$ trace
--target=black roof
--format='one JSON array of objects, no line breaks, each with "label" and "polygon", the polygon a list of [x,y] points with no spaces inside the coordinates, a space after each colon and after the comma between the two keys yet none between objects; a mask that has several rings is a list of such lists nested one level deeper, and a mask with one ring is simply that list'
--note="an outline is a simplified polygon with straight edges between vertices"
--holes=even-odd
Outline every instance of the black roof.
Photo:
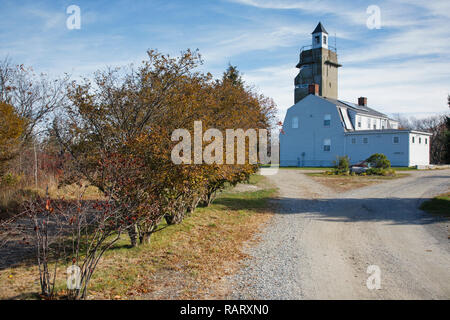
[{"label": "black roof", "polygon": [[312,33],[312,34],[322,32],[328,34],[328,33],[325,29],[321,23],[320,21],[319,23],[315,29]]},{"label": "black roof", "polygon": [[380,117],[385,118],[390,118],[385,114],[384,114],[366,106],[360,106],[356,104],[353,103],[340,100],[333,99],[325,97],[320,97],[331,102],[337,105],[355,110],[357,113],[361,113]]}]

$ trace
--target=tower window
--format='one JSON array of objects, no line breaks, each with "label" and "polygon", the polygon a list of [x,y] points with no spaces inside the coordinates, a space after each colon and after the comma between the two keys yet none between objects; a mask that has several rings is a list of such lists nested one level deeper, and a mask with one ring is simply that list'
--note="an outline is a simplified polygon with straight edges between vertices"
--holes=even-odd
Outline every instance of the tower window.
[{"label": "tower window", "polygon": [[326,45],[327,43],[327,37],[325,36],[323,36],[323,44]]},{"label": "tower window", "polygon": [[292,120],[292,128],[298,128],[298,117],[294,117]]},{"label": "tower window", "polygon": [[315,36],[315,40],[316,44],[320,44],[320,37],[319,36]]},{"label": "tower window", "polygon": [[331,123],[331,116],[330,114],[326,114],[325,116],[324,114],[324,126],[329,127]]}]

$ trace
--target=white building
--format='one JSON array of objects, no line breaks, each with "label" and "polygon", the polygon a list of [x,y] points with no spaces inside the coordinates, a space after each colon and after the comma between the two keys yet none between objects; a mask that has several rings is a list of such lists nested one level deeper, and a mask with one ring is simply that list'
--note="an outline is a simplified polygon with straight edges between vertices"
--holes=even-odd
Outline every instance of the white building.
[{"label": "white building", "polygon": [[280,136],[280,160],[281,166],[331,166],[338,156],[348,155],[352,164],[366,159],[374,153],[384,153],[394,166],[429,165],[430,138],[431,134],[427,133],[408,130],[399,130],[397,122],[378,112],[363,105],[359,105],[333,99],[321,97],[315,94],[310,94],[288,109],[283,125],[283,130]]},{"label": "white building", "polygon": [[[401,130],[397,121],[367,106],[367,98],[361,97],[356,104],[337,99],[337,93],[327,89],[337,85],[337,57],[335,51],[332,57],[336,62],[330,63],[324,55],[329,53],[328,42],[322,38],[326,36],[324,27],[320,24],[315,31],[319,28],[323,31],[317,41],[317,32],[313,34],[313,45],[310,53],[301,51],[299,65],[300,71],[294,82],[303,84],[311,80],[306,93],[296,92],[295,99],[298,102],[288,109],[280,136],[280,166],[331,166],[338,156],[348,155],[351,163],[356,163],[364,160],[374,153],[380,153],[385,154],[393,166],[429,165],[430,139],[431,134],[409,130]],[[309,68],[316,70],[316,74],[312,77],[301,72],[305,64],[310,64]],[[331,65],[336,74],[335,79],[329,76],[328,69]],[[319,48],[314,48],[314,44],[323,45]]]}]

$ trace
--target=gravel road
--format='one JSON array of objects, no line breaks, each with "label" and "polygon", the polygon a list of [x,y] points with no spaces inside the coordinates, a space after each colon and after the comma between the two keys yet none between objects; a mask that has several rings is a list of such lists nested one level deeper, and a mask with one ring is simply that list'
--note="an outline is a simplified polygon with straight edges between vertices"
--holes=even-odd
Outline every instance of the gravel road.
[{"label": "gravel road", "polygon": [[[421,201],[450,189],[450,170],[422,171],[411,171],[409,177],[389,181],[339,194],[314,181],[299,170],[283,170],[269,179],[280,189],[279,198],[274,200],[277,208],[277,214],[261,234],[261,240],[257,246],[247,249],[251,258],[245,261],[242,269],[230,279],[232,287],[231,299],[450,299],[450,257],[449,222],[437,219],[418,209]],[[366,282],[370,274],[366,272],[369,265],[377,265],[380,270],[381,289],[368,289]]]}]

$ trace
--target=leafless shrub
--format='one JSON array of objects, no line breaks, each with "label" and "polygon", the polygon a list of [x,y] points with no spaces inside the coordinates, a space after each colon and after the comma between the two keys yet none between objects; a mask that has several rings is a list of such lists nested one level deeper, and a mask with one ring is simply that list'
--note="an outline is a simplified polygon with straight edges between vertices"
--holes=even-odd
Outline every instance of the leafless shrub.
[{"label": "leafless shrub", "polygon": [[25,203],[23,212],[11,219],[2,221],[0,228],[0,245],[6,244],[13,233],[19,232],[22,245],[33,243],[35,250],[41,289],[41,296],[46,299],[53,299],[56,295],[55,288],[58,268],[67,265],[71,271],[75,268],[78,272],[73,286],[68,286],[68,299],[82,299],[86,298],[90,281],[104,253],[114,245],[132,224],[133,217],[127,215],[127,210],[115,206],[111,196],[105,201],[86,201],[82,199],[87,186],[83,186],[77,200],[67,201],[63,199],[53,200],[48,197],[34,199]]},{"label": "leafless shrub", "polygon": [[405,117],[397,114],[396,118],[399,122],[401,128],[420,131],[432,133],[430,140],[430,163],[436,164],[445,163],[447,159],[445,159],[447,150],[446,139],[446,116],[442,115],[431,116],[426,118],[419,119],[414,117]]}]

